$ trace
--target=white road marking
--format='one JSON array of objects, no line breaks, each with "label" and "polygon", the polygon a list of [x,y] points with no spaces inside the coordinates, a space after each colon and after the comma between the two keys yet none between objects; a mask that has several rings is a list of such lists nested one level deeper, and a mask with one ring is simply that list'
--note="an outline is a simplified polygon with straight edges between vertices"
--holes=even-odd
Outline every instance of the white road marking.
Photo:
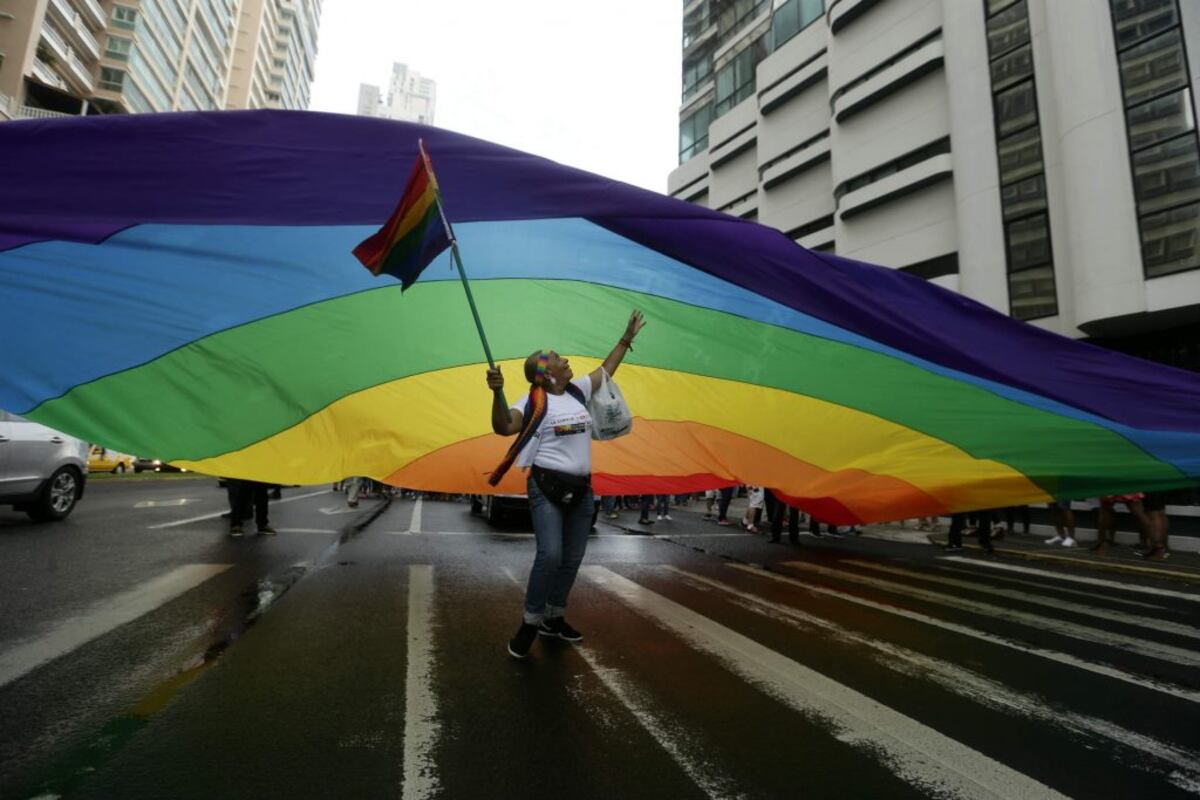
[{"label": "white road marking", "polygon": [[[148,526],[148,529],[152,530],[168,528],[219,517],[227,511],[221,511],[180,520]],[[327,489],[300,495],[292,496],[279,500],[273,501],[272,505],[277,505],[324,494],[330,493],[332,491]]]},{"label": "white road marking", "polygon": [[178,499],[159,501],[141,501],[133,505],[134,509],[165,507],[173,507],[182,506],[190,503],[199,502],[195,499],[183,498],[176,498]]},{"label": "white road marking", "polygon": [[1135,652],[1141,655],[1187,666],[1200,666],[1200,653],[1194,650],[1156,642],[1063,620],[1046,617],[993,604],[970,600],[887,580],[873,578],[844,570],[833,569],[801,561],[782,562],[787,567],[835,579],[866,586],[982,615],[994,619],[1020,623],[1033,628],[1084,641],[1088,641],[1122,650]]},{"label": "white road marking", "polygon": [[1200,629],[1183,624],[1090,605],[1085,605],[1053,597],[1035,595],[1031,593],[982,585],[974,582],[939,576],[867,561],[846,558],[839,563],[854,565],[861,568],[893,574],[990,595],[1066,611],[1084,616],[1088,616],[1189,638],[1200,639]]},{"label": "white road marking", "polygon": [[[603,666],[596,655],[583,646],[574,648],[605,686],[659,745],[670,755],[689,778],[711,799],[741,797],[731,779],[715,771],[711,765],[713,759],[701,760],[693,757],[683,744],[689,738],[679,725],[668,722],[653,710],[648,702],[620,669]],[[518,587],[522,585],[511,568],[506,566],[501,569],[506,577]]]},{"label": "white road marking", "polygon": [[418,497],[414,504],[408,533],[413,534],[417,534],[421,532],[421,522],[423,502],[423,497]]},{"label": "white road marking", "polygon": [[440,791],[440,785],[433,760],[433,749],[440,729],[437,701],[432,682],[433,662],[433,602],[434,584],[433,565],[410,565],[409,570],[407,637],[407,661],[405,691],[404,766],[403,800],[414,800],[432,797]]},{"label": "white road marking", "polygon": [[230,568],[233,564],[191,564],[181,566],[117,595],[97,603],[79,615],[60,621],[49,631],[35,639],[7,645],[0,655],[0,686],[6,685],[40,666],[53,660],[120,626],[136,619]]},{"label": "white road marking", "polygon": [[279,528],[275,529],[280,533],[292,533],[315,534],[335,534],[339,532],[337,530],[325,529],[293,528]]},{"label": "white road marking", "polygon": [[1116,679],[1137,686],[1166,694],[1195,703],[1200,703],[1200,692],[1176,685],[1144,678],[1117,668],[1084,660],[1070,654],[1026,644],[962,624],[942,620],[917,612],[866,599],[833,589],[805,583],[795,578],[767,571],[761,568],[737,564],[729,564],[731,568],[792,586],[813,594],[824,595],[960,634],[983,641]]},{"label": "white road marking", "polygon": [[1127,729],[1103,719],[1057,707],[1042,696],[1013,689],[965,667],[888,643],[842,627],[834,622],[782,604],[770,601],[717,580],[667,565],[661,568],[681,576],[683,581],[717,589],[739,599],[738,605],[755,613],[777,619],[807,632],[816,627],[825,630],[835,639],[848,644],[863,646],[877,651],[876,663],[893,671],[930,681],[941,688],[1001,712],[1012,713],[1084,736],[1097,737],[1108,740],[1097,745],[1117,751],[1126,746],[1139,751],[1138,758],[1128,763],[1136,768],[1143,768],[1142,761],[1147,757],[1167,762],[1172,768],[1184,770],[1187,780],[1200,781],[1200,754]]},{"label": "white road marking", "polygon": [[[1021,579],[1004,575],[988,575],[989,578],[1011,584],[1042,590],[1051,589],[1056,592],[1089,598],[1106,602],[1160,611],[1169,610],[1165,605],[1137,601],[1113,596],[1111,593],[1101,593],[1056,586],[1042,582]],[[941,559],[934,564],[940,570],[957,574],[982,577],[980,573],[960,567],[947,566],[939,562],[946,559]]]},{"label": "white road marking", "polygon": [[351,514],[358,513],[358,508],[339,505],[319,509],[320,513],[326,515],[330,515]]},{"label": "white road marking", "polygon": [[717,658],[728,669],[809,718],[829,726],[837,739],[879,760],[899,778],[926,792],[963,798],[1062,798],[1062,794],[896,711],[691,610],[600,566],[585,566],[582,571],[600,587],[697,648]]},{"label": "white road marking", "polygon": [[1129,592],[1186,600],[1192,602],[1200,602],[1200,593],[1189,593],[1172,590],[1076,575],[998,562],[966,558],[955,556],[948,556],[938,560],[963,563],[985,568],[1051,577],[1056,579],[1104,587]]}]

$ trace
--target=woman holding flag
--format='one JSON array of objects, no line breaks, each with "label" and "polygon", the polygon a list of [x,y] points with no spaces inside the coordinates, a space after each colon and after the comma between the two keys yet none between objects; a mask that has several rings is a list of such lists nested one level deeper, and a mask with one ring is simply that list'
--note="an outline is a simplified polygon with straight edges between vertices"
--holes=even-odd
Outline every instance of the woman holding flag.
[{"label": "woman holding flag", "polygon": [[525,658],[538,634],[578,643],[583,636],[566,622],[564,614],[568,596],[584,555],[592,520],[593,496],[590,484],[592,420],[586,404],[603,380],[603,371],[613,376],[645,322],[641,311],[633,311],[624,333],[600,367],[581,379],[575,379],[568,360],[554,351],[537,350],[527,358],[523,369],[531,390],[508,407],[503,398],[504,379],[498,365],[487,370],[487,384],[494,394],[491,425],[497,434],[518,437],[489,480],[495,486],[513,463],[530,468],[527,486],[536,543],[536,556],[528,579],[522,623],[507,648],[513,658]]}]

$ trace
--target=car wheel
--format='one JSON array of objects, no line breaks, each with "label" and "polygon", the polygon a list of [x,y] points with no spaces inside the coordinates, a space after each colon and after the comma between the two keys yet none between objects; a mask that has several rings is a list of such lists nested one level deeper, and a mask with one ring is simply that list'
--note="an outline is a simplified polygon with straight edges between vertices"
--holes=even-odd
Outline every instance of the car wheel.
[{"label": "car wheel", "polygon": [[118,463],[114,469],[114,473],[119,475],[124,473],[126,470],[124,463]]},{"label": "car wheel", "polygon": [[489,524],[495,526],[500,526],[504,519],[505,515],[493,498],[489,498],[486,504],[486,519]]},{"label": "car wheel", "polygon": [[472,495],[470,503],[470,514],[480,514],[483,510],[483,505],[481,497]]},{"label": "car wheel", "polygon": [[62,467],[53,473],[41,495],[29,508],[26,513],[32,518],[39,521],[60,520],[69,515],[75,506],[79,496],[80,478],[76,470],[70,467]]}]

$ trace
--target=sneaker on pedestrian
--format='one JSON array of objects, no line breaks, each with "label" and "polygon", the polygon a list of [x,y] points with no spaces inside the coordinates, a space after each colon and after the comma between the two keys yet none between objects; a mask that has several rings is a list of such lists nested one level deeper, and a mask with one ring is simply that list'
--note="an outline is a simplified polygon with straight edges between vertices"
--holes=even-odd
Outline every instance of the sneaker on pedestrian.
[{"label": "sneaker on pedestrian", "polygon": [[668,514],[664,514],[661,518],[665,521],[673,521],[670,515]]},{"label": "sneaker on pedestrian", "polygon": [[583,635],[567,623],[564,617],[555,617],[553,618],[544,618],[538,628],[538,634],[544,636],[551,637],[555,637],[568,642],[577,642],[582,640]]},{"label": "sneaker on pedestrian", "polygon": [[277,531],[271,525],[267,524],[268,525],[259,526],[257,530],[259,535],[276,535]]},{"label": "sneaker on pedestrian", "polygon": [[1049,539],[1045,540],[1045,544],[1052,546],[1063,544],[1065,540],[1065,538],[1059,535],[1057,535]]},{"label": "sneaker on pedestrian", "polygon": [[243,529],[242,525],[238,524],[232,524],[229,529],[229,535],[234,538],[239,538],[243,536]]},{"label": "sneaker on pedestrian", "polygon": [[1063,538],[1063,540],[1060,545],[1065,548],[1073,548],[1078,546],[1077,541],[1073,538]]},{"label": "sneaker on pedestrian", "polygon": [[657,521],[662,521],[663,519],[663,515],[659,514],[656,518]]},{"label": "sneaker on pedestrian", "polygon": [[358,502],[356,501],[352,501],[347,503],[348,507],[353,508],[357,508],[358,506]]},{"label": "sneaker on pedestrian", "polygon": [[640,518],[638,521],[639,524],[646,525],[650,525],[654,524],[654,521],[647,518]]},{"label": "sneaker on pedestrian", "polygon": [[610,512],[612,513],[607,514],[607,518],[610,519],[617,519],[619,518],[619,514],[615,512]]},{"label": "sneaker on pedestrian", "polygon": [[521,659],[527,656],[538,634],[539,629],[539,625],[528,623],[522,623],[520,627],[514,636],[509,642],[507,646],[508,653],[514,658]]},{"label": "sneaker on pedestrian", "polygon": [[752,533],[756,533],[760,530],[753,524],[749,524],[745,526],[746,531]]}]

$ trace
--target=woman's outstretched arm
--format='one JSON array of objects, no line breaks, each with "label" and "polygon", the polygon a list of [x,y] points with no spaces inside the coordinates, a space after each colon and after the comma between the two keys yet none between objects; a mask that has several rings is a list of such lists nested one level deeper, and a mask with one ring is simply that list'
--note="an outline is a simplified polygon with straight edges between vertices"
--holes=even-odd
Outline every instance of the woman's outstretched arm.
[{"label": "woman's outstretched arm", "polygon": [[502,392],[504,381],[499,366],[487,370],[487,384],[493,392],[492,425],[495,433],[506,436],[515,434],[520,431],[523,418],[521,413],[507,407],[502,401]]},{"label": "woman's outstretched arm", "polygon": [[601,368],[593,371],[590,375],[593,393],[599,388],[603,379],[602,370],[607,372],[610,377],[614,374],[627,352],[631,350],[633,340],[645,324],[645,319],[640,311],[634,309],[632,313],[624,333],[603,363]]}]

